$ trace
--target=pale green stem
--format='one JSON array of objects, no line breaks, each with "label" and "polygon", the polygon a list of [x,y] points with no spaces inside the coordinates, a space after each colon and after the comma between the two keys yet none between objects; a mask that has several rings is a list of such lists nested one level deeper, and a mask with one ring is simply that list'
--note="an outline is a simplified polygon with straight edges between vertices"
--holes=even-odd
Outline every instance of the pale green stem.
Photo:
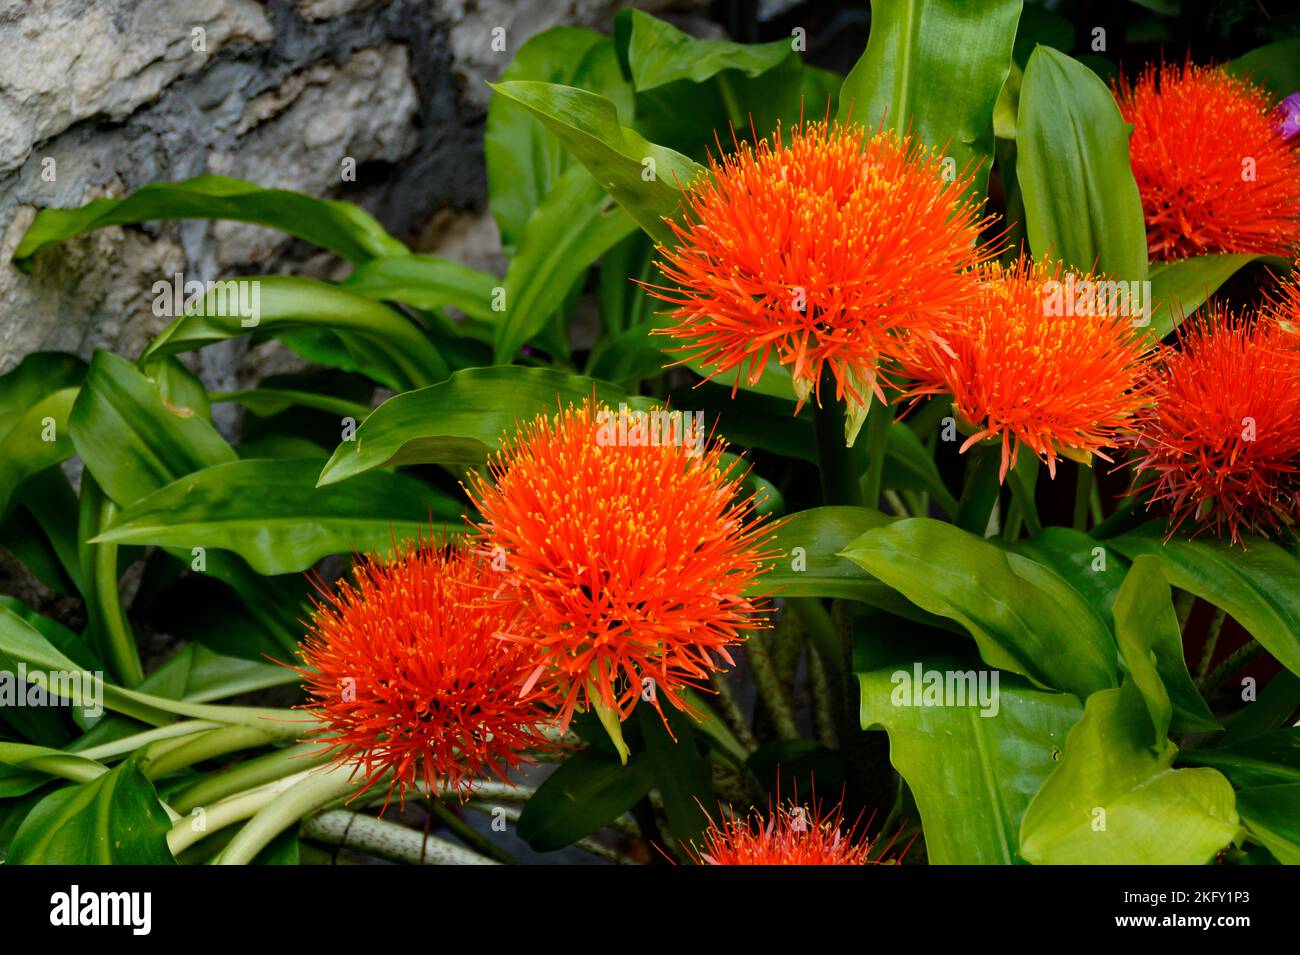
[{"label": "pale green stem", "polygon": [[315,771],[293,785],[256,813],[215,860],[216,864],[228,865],[249,864],[274,838],[306,816],[359,789],[366,782],[361,778],[355,778],[354,767],[343,765],[322,771]]},{"label": "pale green stem", "polygon": [[223,724],[214,721],[190,720],[165,725],[80,751],[74,754],[82,757],[101,761],[128,754],[143,746],[160,741],[181,738],[221,727]]},{"label": "pale green stem", "polygon": [[1227,614],[1223,609],[1216,607],[1208,629],[1202,654],[1194,677],[1198,685],[1204,685]]},{"label": "pale green stem", "polygon": [[168,833],[167,838],[169,848],[174,857],[204,838],[234,823],[250,818],[272,803],[281,795],[309,777],[310,769],[258,788],[242,792],[208,806],[182,816]]},{"label": "pale green stem", "polygon": [[177,794],[172,801],[179,812],[187,812],[198,806],[208,804],[248,789],[261,786],[332,760],[335,756],[327,752],[322,743],[302,743],[259,756],[217,773],[186,788]]},{"label": "pale green stem", "polygon": [[259,729],[247,726],[237,725],[213,730],[195,739],[185,739],[181,743],[156,756],[150,755],[143,768],[145,775],[152,780],[160,779],[169,774],[203,761],[246,749],[263,747],[274,741],[275,737]]}]

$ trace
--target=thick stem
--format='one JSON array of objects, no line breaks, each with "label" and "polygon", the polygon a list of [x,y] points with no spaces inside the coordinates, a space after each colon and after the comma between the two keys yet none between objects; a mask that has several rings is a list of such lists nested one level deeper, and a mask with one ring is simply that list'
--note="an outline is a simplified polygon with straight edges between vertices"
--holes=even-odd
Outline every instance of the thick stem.
[{"label": "thick stem", "polygon": [[274,838],[304,817],[357,790],[365,781],[354,778],[354,768],[346,765],[310,774],[297,782],[257,812],[235,837],[215,861],[223,865],[249,864]]},{"label": "thick stem", "polygon": [[1206,676],[1209,670],[1226,617],[1226,610],[1216,607],[1206,635],[1204,647],[1195,675],[1195,680],[1198,685],[1204,685],[1206,681]]},{"label": "thick stem", "polygon": [[170,802],[178,812],[185,813],[198,806],[210,804],[236,793],[270,783],[288,776],[295,775],[334,759],[321,743],[302,743],[253,758],[228,769],[214,774],[182,790]]},{"label": "thick stem", "polygon": [[210,759],[247,749],[264,747],[274,741],[274,736],[256,728],[245,726],[230,726],[210,731],[195,739],[183,739],[180,745],[174,746],[152,758],[143,767],[144,774],[151,780],[156,780],[179,770]]},{"label": "thick stem", "polygon": [[331,810],[303,822],[300,831],[302,837],[312,841],[346,848],[400,863],[420,865],[494,865],[494,861],[449,842],[414,830],[400,824],[345,810]]},{"label": "thick stem", "polygon": [[799,735],[791,704],[779,679],[768,648],[759,637],[751,637],[743,645],[755,686],[777,734],[782,739],[797,739]]},{"label": "thick stem", "polygon": [[824,505],[863,506],[864,500],[851,449],[847,447],[845,436],[845,403],[835,396],[835,379],[827,369],[823,374],[820,389],[820,404],[814,404],[814,430]]},{"label": "thick stem", "polygon": [[428,800],[433,816],[463,842],[479,854],[502,864],[513,865],[518,864],[518,860],[493,843],[486,837],[463,820],[454,810],[443,803],[439,798],[433,797]]},{"label": "thick stem", "polygon": [[1253,639],[1249,643],[1234,652],[1228,657],[1208,676],[1203,686],[1203,694],[1207,699],[1211,698],[1227,679],[1255,658],[1264,652],[1263,646]]},{"label": "thick stem", "polygon": [[270,784],[233,795],[210,806],[196,809],[175,822],[167,837],[169,848],[175,856],[210,835],[234,823],[250,818],[275,800],[278,796],[310,776],[309,771],[304,771]]}]

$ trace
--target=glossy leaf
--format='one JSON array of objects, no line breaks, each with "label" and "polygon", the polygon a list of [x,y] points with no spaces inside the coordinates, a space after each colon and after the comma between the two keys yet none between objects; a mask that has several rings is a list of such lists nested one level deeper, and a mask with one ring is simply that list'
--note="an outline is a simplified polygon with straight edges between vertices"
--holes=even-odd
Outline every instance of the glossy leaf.
[{"label": "glossy leaf", "polygon": [[1024,675],[1041,686],[1064,690],[1082,698],[1094,691],[1116,684],[1116,651],[1114,641],[1103,620],[1087,601],[1050,568],[947,524],[927,518],[911,518],[870,530],[843,548],[842,555],[926,611],[957,622],[970,633],[986,663]]},{"label": "glossy leaf", "polygon": [[1282,863],[1288,865],[1300,865],[1300,784],[1293,783],[1244,789],[1237,793],[1237,806],[1242,820],[1252,837],[1264,845]]},{"label": "glossy leaf", "polygon": [[525,806],[518,823],[518,835],[537,852],[557,851],[618,818],[645,796],[654,784],[654,775],[644,754],[638,756],[623,765],[617,756],[593,746],[570,757],[540,786]]},{"label": "glossy leaf", "polygon": [[1300,577],[1300,559],[1270,540],[1250,539],[1246,548],[1207,538],[1162,540],[1161,527],[1154,523],[1108,541],[1109,545],[1132,559],[1145,552],[1159,556],[1164,577],[1173,586],[1192,593],[1225,610],[1288,669],[1300,675],[1300,590],[1294,584]]},{"label": "glossy leaf", "polygon": [[82,233],[109,226],[177,219],[224,219],[248,222],[274,228],[322,247],[356,263],[379,256],[407,254],[407,248],[387,234],[378,222],[358,207],[346,202],[322,200],[286,190],[269,190],[242,180],[207,175],[176,183],[158,183],[143,187],[125,198],[99,198],[77,209],[46,209],[39,212],[13,254],[14,264],[28,270],[32,256],[43,248]]},{"label": "glossy leaf", "polygon": [[975,177],[974,193],[983,198],[991,165],[994,107],[1009,72],[1021,5],[1020,0],[993,0],[977,4],[962,0],[872,0],[871,29],[865,53],[845,79],[839,95],[839,120],[850,119],[874,127],[882,123],[900,130],[911,129],[921,142],[952,158],[958,173],[968,168]]},{"label": "glossy leaf", "polygon": [[15,835],[6,858],[6,864],[119,865],[169,865],[175,862],[167,845],[167,833],[172,825],[156,794],[152,783],[142,774],[133,758],[89,783],[64,787],[44,798],[26,818]]},{"label": "glossy leaf", "polygon": [[1083,64],[1052,48],[1039,45],[1029,59],[1022,82],[1017,123],[1017,178],[1022,192],[1030,248],[1036,259],[1049,255],[1077,269],[1102,273],[1120,281],[1146,280],[1148,259],[1144,217],[1128,154],[1129,131],[1107,86]]},{"label": "glossy leaf", "polygon": [[552,369],[503,366],[457,371],[446,382],[395,396],[378,407],[358,428],[354,441],[342,442],[320,474],[321,485],[331,484],[375,468],[403,464],[426,463],[479,465],[496,446],[501,436],[539,413],[556,411],[562,403],[579,402],[595,393],[601,400],[618,402],[625,394],[615,386]]},{"label": "glossy leaf", "polygon": [[1289,38],[1257,48],[1227,63],[1224,68],[1230,72],[1264,86],[1279,98],[1284,97],[1300,90],[1300,38]]},{"label": "glossy leaf", "polygon": [[460,530],[461,504],[411,477],[379,471],[361,475],[348,483],[316,488],[323,460],[313,458],[292,460],[241,460],[208,468],[183,477],[128,506],[93,542],[102,543],[131,543],[188,548],[214,548],[236,552],[261,574],[291,573],[305,570],[323,556],[339,553],[387,552],[395,540],[429,535],[432,521],[451,521],[450,531]]},{"label": "glossy leaf", "polygon": [[1199,256],[1172,262],[1153,263],[1150,268],[1152,314],[1150,332],[1152,338],[1162,338],[1169,334],[1182,320],[1204,304],[1215,291],[1242,268],[1254,262],[1260,262],[1279,268],[1287,268],[1286,261],[1278,257],[1253,254],[1219,254]]},{"label": "glossy leaf", "polygon": [[614,104],[605,97],[572,87],[526,81],[496,83],[492,89],[526,107],[560,138],[586,168],[647,233],[659,243],[673,243],[673,235],[661,219],[678,215],[682,188],[701,171],[701,167],[684,155],[654,144],[620,123]]},{"label": "glossy leaf", "polygon": [[1158,751],[1151,748],[1152,728],[1149,712],[1137,687],[1131,681],[1120,688],[1101,691],[1088,698],[1083,718],[1069,733],[1061,762],[1028,807],[1021,826],[1021,850],[1024,857],[1035,864],[1205,864],[1234,840],[1240,827],[1231,784],[1218,771],[1207,768],[1174,770],[1171,765],[1178,749],[1165,739]]},{"label": "glossy leaf", "polygon": [[970,674],[989,673],[972,654],[968,657],[921,656],[858,675],[861,693],[861,723],[864,729],[882,725],[889,735],[891,762],[906,781],[920,812],[928,858],[934,864],[1009,864],[1020,861],[1018,836],[1021,818],[1035,792],[1054,769],[1068,731],[1083,711],[1072,695],[1042,691],[1009,674],[997,672],[996,712],[978,705],[915,705],[910,686],[897,673],[914,680],[914,667],[919,664],[923,673]]},{"label": "glossy leaf", "polygon": [[371,300],[399,302],[423,310],[431,310],[450,306],[480,321],[494,322],[500,315],[492,310],[493,289],[502,284],[498,277],[450,260],[424,255],[405,255],[380,258],[359,265],[339,287]]},{"label": "glossy leaf", "polygon": [[1300,784],[1300,727],[1288,727],[1272,731],[1235,745],[1201,749],[1185,750],[1179,754],[1179,763],[1215,767],[1239,788],[1255,787],[1287,784]]},{"label": "glossy leaf", "polygon": [[1117,641],[1130,675],[1146,702],[1153,723],[1154,735],[1152,745],[1158,747],[1164,742],[1173,720],[1175,730],[1215,731],[1220,727],[1192,680],[1184,658],[1183,641],[1169,587],[1161,573],[1159,559],[1151,555],[1141,555],[1134,561],[1115,600],[1114,619]]},{"label": "glossy leaf", "polygon": [[[321,329],[358,337],[385,356],[384,369],[397,369],[409,385],[418,386],[444,379],[450,369],[423,333],[408,318],[383,304],[325,282],[293,276],[268,276],[224,281],[161,332],[147,348],[142,360],[174,354],[256,331],[267,335],[298,329]],[[374,356],[350,348],[360,368],[365,369]],[[234,303],[256,304],[256,315],[244,315]],[[348,347],[349,337],[341,341]]]},{"label": "glossy leaf", "polygon": [[785,39],[765,44],[743,44],[723,40],[699,39],[684,33],[668,23],[640,10],[624,9],[618,13],[615,31],[625,55],[635,89],[640,92],[683,80],[700,83],[726,70],[735,70],[752,79],[778,66],[793,53],[791,43]]},{"label": "glossy leaf", "polygon": [[505,277],[505,314],[496,327],[495,357],[498,364],[508,363],[519,347],[541,332],[575,283],[602,254],[637,228],[635,222],[611,200],[586,170],[576,166],[562,175],[538,206],[523,231],[518,248]]},{"label": "glossy leaf", "polygon": [[5,451],[0,457],[0,516],[6,510],[14,493],[22,482],[41,471],[71,457],[74,452],[68,436],[67,420],[79,386],[85,374],[85,365],[74,356],[50,352],[38,352],[26,356],[14,369],[0,377],[0,445]]}]

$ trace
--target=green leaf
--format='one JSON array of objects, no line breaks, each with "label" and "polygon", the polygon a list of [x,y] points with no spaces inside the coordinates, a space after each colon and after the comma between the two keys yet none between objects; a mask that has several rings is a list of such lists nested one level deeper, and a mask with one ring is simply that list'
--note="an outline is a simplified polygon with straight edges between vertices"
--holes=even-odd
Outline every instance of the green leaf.
[{"label": "green leaf", "polygon": [[502,284],[498,277],[456,262],[427,255],[402,255],[375,259],[358,266],[340,286],[345,290],[375,301],[395,301],[423,310],[432,310],[450,306],[475,319],[494,323],[499,316],[492,309],[493,290]]},{"label": "green leaf", "polygon": [[[557,136],[536,122],[527,109],[504,95],[494,95],[489,104],[484,139],[484,149],[488,175],[489,207],[499,227],[504,250],[514,252],[529,218],[560,176],[576,162]],[[578,87],[610,98],[622,123],[630,125],[634,108],[631,85],[622,75],[612,39],[586,28],[559,26],[535,35],[525,42],[501,76],[501,82],[534,81]]]},{"label": "green leaf", "polygon": [[235,454],[209,423],[188,409],[168,407],[152,382],[122,358],[107,352],[96,352],[83,387],[70,415],[71,440],[85,465],[112,500],[123,506],[188,472],[235,459]]},{"label": "green leaf", "polygon": [[329,485],[375,468],[404,464],[425,463],[480,465],[497,446],[500,436],[538,414],[557,411],[562,403],[579,402],[595,393],[600,400],[618,402],[625,392],[613,385],[551,369],[503,366],[456,371],[446,382],[396,396],[383,403],[358,427],[354,441],[342,442],[320,474],[320,484]]},{"label": "green leaf", "polygon": [[946,682],[951,674],[973,674],[976,682],[982,672],[972,654],[968,657],[925,655],[858,675],[861,693],[861,724],[864,729],[882,725],[890,737],[890,761],[906,781],[920,811],[928,859],[934,864],[1010,864],[1018,861],[1018,837],[1021,818],[1033,795],[1052,771],[1070,727],[1079,719],[1081,708],[1075,696],[1038,690],[1013,676],[995,670],[985,678],[994,692],[997,712],[981,716],[981,705],[914,705],[912,682],[918,665],[923,675],[938,672]]},{"label": "green leaf", "polygon": [[615,754],[590,746],[566,760],[538,789],[525,806],[518,823],[517,834],[537,852],[557,851],[588,835],[622,815],[648,793],[656,781],[648,760],[643,753],[623,765]]},{"label": "green leaf", "polygon": [[1039,46],[1031,55],[1022,80],[1017,126],[1017,176],[1023,196],[1029,244],[1035,258],[1053,257],[1076,269],[1104,274],[1123,281],[1146,280],[1148,258],[1143,210],[1128,156],[1129,127],[1123,122],[1112,94],[1098,77],[1081,63],[1049,47]]},{"label": "green leaf", "polygon": [[1020,539],[1007,545],[1011,550],[1052,569],[1081,594],[1113,629],[1112,607],[1129,565],[1120,555],[1108,551],[1105,544],[1082,532],[1066,527],[1050,526],[1031,538]]},{"label": "green leaf", "polygon": [[635,90],[642,92],[682,80],[701,83],[726,70],[736,70],[752,79],[776,67],[793,54],[792,44],[786,39],[764,44],[742,44],[729,41],[694,38],[662,20],[636,9],[622,9],[617,16],[615,29],[619,44],[626,52],[626,57]]},{"label": "green leaf", "polygon": [[1159,522],[1152,523],[1109,541],[1109,545],[1132,559],[1146,552],[1160,557],[1163,575],[1170,584],[1200,597],[1227,612],[1289,670],[1300,675],[1300,590],[1294,584],[1300,577],[1300,559],[1270,540],[1249,539],[1245,548],[1206,538],[1163,541]]},{"label": "green leaf", "polygon": [[923,144],[936,148],[955,161],[958,173],[968,168],[975,177],[974,193],[983,199],[987,184],[993,146],[993,111],[1000,92],[1008,76],[1021,5],[1020,0],[991,0],[978,4],[956,0],[873,0],[871,26],[866,51],[845,79],[839,95],[839,118],[874,126],[882,122],[899,130],[911,129]]},{"label": "green leaf", "polygon": [[1288,865],[1300,865],[1300,784],[1286,784],[1242,789],[1237,794],[1237,808],[1250,835],[1262,844],[1282,863]]},{"label": "green leaf", "polygon": [[1300,784],[1300,728],[1289,727],[1272,731],[1235,745],[1203,749],[1184,750],[1179,756],[1179,763],[1214,767],[1220,771],[1238,788],[1258,787],[1285,784]]},{"label": "green leaf", "polygon": [[1214,731],[1220,728],[1211,711],[1194,684],[1186,666],[1181,634],[1169,587],[1161,573],[1159,559],[1152,555],[1141,555],[1133,562],[1114,603],[1114,618],[1117,641],[1130,675],[1146,702],[1154,727],[1153,747],[1160,747],[1167,736],[1172,719],[1179,731],[1197,730]]},{"label": "green leaf", "polygon": [[561,305],[567,293],[597,259],[620,240],[633,233],[637,225],[610,198],[586,170],[576,166],[563,174],[544,197],[525,227],[505,278],[505,317],[496,327],[495,359],[498,364],[507,363],[521,346],[540,332]]},{"label": "green leaf", "polygon": [[698,838],[709,823],[705,808],[713,802],[712,774],[709,760],[700,752],[691,718],[670,707],[664,707],[664,714],[670,722],[672,731],[665,727],[663,717],[651,707],[643,705],[637,708],[645,749],[644,757],[655,780],[655,786],[663,800],[672,845],[687,844]]},{"label": "green leaf", "polygon": [[23,821],[6,856],[6,864],[117,865],[169,865],[175,862],[167,845],[167,833],[172,825],[151,783],[140,771],[133,757],[90,783],[65,787],[44,798]]},{"label": "green leaf", "polygon": [[924,517],[901,520],[870,530],[846,546],[842,555],[899,592],[923,610],[960,623],[973,637],[985,662],[1027,676],[1040,686],[1064,690],[1082,698],[1094,691],[1115,685],[1117,657],[1113,638],[1095,609],[1050,568],[947,524]]},{"label": "green leaf", "polygon": [[28,478],[71,457],[74,451],[68,437],[67,418],[85,373],[85,365],[74,356],[51,352],[36,352],[28,355],[11,371],[0,377],[0,445],[5,450],[0,459],[0,516],[5,512],[15,491]]},{"label": "green leaf", "polygon": [[1206,864],[1236,837],[1240,825],[1231,785],[1218,771],[1206,768],[1176,770],[1171,767],[1177,748],[1166,740],[1157,752],[1151,748],[1152,723],[1141,693],[1132,681],[1120,688],[1100,691],[1087,699],[1083,719],[1069,732],[1062,760],[1028,807],[1021,826],[1021,853],[1034,864]]},{"label": "green leaf", "polygon": [[594,177],[653,239],[666,245],[674,242],[673,234],[662,220],[679,214],[681,191],[703,168],[684,155],[646,141],[641,135],[621,124],[614,104],[605,97],[572,87],[529,81],[496,83],[492,89],[527,108],[562,140]]},{"label": "green leaf", "polygon": [[129,506],[91,542],[149,544],[182,548],[203,547],[234,551],[261,574],[291,573],[305,570],[323,556],[340,553],[388,551],[394,541],[430,535],[431,520],[452,522],[446,531],[460,530],[461,504],[411,477],[379,471],[360,475],[345,484],[316,488],[323,460],[312,458],[291,460],[240,460],[208,468],[181,478]]},{"label": "green leaf", "polygon": [[126,198],[101,198],[75,209],[46,209],[39,212],[13,254],[13,262],[21,269],[31,269],[31,258],[39,250],[79,234],[104,227],[174,219],[225,219],[248,222],[273,228],[315,244],[355,263],[379,256],[405,254],[408,250],[360,208],[345,202],[320,200],[297,192],[264,189],[252,183],[224,177],[207,175],[176,183],[157,183],[144,187]]},{"label": "green leaf", "polygon": [[296,684],[302,676],[291,668],[261,661],[221,655],[199,644],[189,644],[151,673],[139,687],[140,691],[172,699],[200,703],[224,699],[272,687]]},{"label": "green leaf", "polygon": [[1225,67],[1228,72],[1243,77],[1263,86],[1279,98],[1284,97],[1300,90],[1300,37],[1283,40],[1257,48],[1229,62]]},{"label": "green leaf", "polygon": [[[345,334],[341,340],[363,370],[374,361],[376,352],[383,358],[383,371],[397,371],[408,386],[420,386],[444,379],[450,371],[445,361],[415,324],[390,307],[330,283],[294,276],[267,276],[226,280],[218,284],[159,334],[142,355],[142,361],[193,349],[255,331],[272,335],[300,329],[323,330]],[[235,302],[253,305],[250,310],[234,306]],[[360,350],[352,341],[360,339]]]},{"label": "green leaf", "polygon": [[1169,334],[1179,323],[1206,302],[1222,284],[1244,267],[1253,262],[1261,262],[1284,269],[1288,267],[1286,260],[1279,257],[1254,254],[1213,254],[1194,257],[1173,262],[1152,263],[1150,270],[1152,315],[1150,333],[1153,338],[1162,338]]},{"label": "green leaf", "polygon": [[371,410],[369,406],[333,396],[310,392],[260,387],[251,389],[211,394],[211,399],[213,403],[237,402],[260,417],[270,417],[281,413],[291,407],[305,407],[353,418],[358,422],[364,419]]}]

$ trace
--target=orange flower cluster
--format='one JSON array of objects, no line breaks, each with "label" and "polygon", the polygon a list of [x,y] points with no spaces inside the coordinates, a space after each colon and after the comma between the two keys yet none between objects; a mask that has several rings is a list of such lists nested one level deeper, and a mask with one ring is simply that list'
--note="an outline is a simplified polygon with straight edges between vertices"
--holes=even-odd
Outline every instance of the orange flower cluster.
[{"label": "orange flower cluster", "polygon": [[1130,159],[1144,208],[1150,254],[1155,259],[1170,260],[1211,253],[1260,253],[1293,256],[1300,250],[1300,151],[1286,139],[1277,119],[1274,98],[1262,88],[1218,68],[1188,65],[1149,66],[1133,84],[1121,78],[1114,87],[1122,117],[1135,128],[1130,139]]},{"label": "orange flower cluster", "polygon": [[941,158],[886,130],[870,134],[856,126],[808,122],[752,146],[744,142],[687,191],[685,225],[668,220],[679,241],[673,249],[663,249],[662,273],[674,285],[652,288],[658,298],[675,306],[676,325],[664,330],[709,369],[709,378],[734,370],[754,384],[772,357],[789,368],[801,404],[811,392],[819,403],[823,369],[829,369],[836,383],[836,396],[857,407],[869,404],[872,393],[885,400],[877,375],[879,364],[900,354],[900,336],[920,337],[973,304],[979,293],[970,270],[993,255],[978,239],[982,221],[977,203],[964,196],[970,177],[946,176]]},{"label": "orange flower cluster", "polygon": [[497,584],[494,573],[467,548],[425,545],[408,546],[389,562],[366,558],[355,567],[356,584],[344,583],[316,607],[304,648],[303,679],[314,709],[326,725],[325,739],[342,764],[350,763],[367,778],[362,793],[389,776],[389,796],[421,783],[432,791],[467,791],[481,774],[503,778],[526,750],[548,746],[540,725],[551,720],[551,702],[544,689],[524,687],[533,664],[523,647],[500,639],[499,633],[512,628],[515,608],[488,599]]},{"label": "orange flower cluster", "polygon": [[825,809],[814,799],[811,806],[783,805],[770,810],[765,817],[756,811],[747,818],[725,817],[719,822],[712,823],[702,836],[702,846],[688,845],[687,853],[695,863],[705,865],[855,865],[884,864],[898,860],[887,858],[890,846],[872,856],[877,846],[857,833],[857,825],[845,828],[841,805]]},{"label": "orange flower cluster", "polygon": [[1114,445],[1138,409],[1150,401],[1143,383],[1151,351],[1128,308],[1093,277],[1067,274],[1058,267],[1021,261],[1008,269],[993,264],[982,270],[981,302],[940,337],[920,341],[904,366],[916,382],[909,394],[914,397],[941,393],[952,395],[954,410],[964,418],[970,433],[961,451],[986,438],[1001,441],[1001,476],[1003,480],[1023,444],[1045,461],[1054,478],[1058,454],[1088,463],[1093,455],[1109,461],[1102,449]]},{"label": "orange flower cluster", "polygon": [[[561,695],[560,722],[567,722],[579,702],[625,719],[642,698],[660,710],[660,695],[678,709],[690,710],[678,693],[732,660],[727,650],[764,623],[758,606],[747,593],[764,569],[763,524],[753,518],[754,500],[741,489],[746,475],[722,462],[722,442],[705,443],[700,423],[682,419],[682,440],[659,440],[670,416],[641,418],[630,430],[615,411],[588,402],[531,422],[490,461],[491,481],[474,474],[467,490],[481,515],[482,546],[490,559],[503,561],[502,597],[518,604],[520,619],[510,636],[529,648],[537,665],[532,678]],[[650,440],[622,443],[618,435],[640,431]]]}]

